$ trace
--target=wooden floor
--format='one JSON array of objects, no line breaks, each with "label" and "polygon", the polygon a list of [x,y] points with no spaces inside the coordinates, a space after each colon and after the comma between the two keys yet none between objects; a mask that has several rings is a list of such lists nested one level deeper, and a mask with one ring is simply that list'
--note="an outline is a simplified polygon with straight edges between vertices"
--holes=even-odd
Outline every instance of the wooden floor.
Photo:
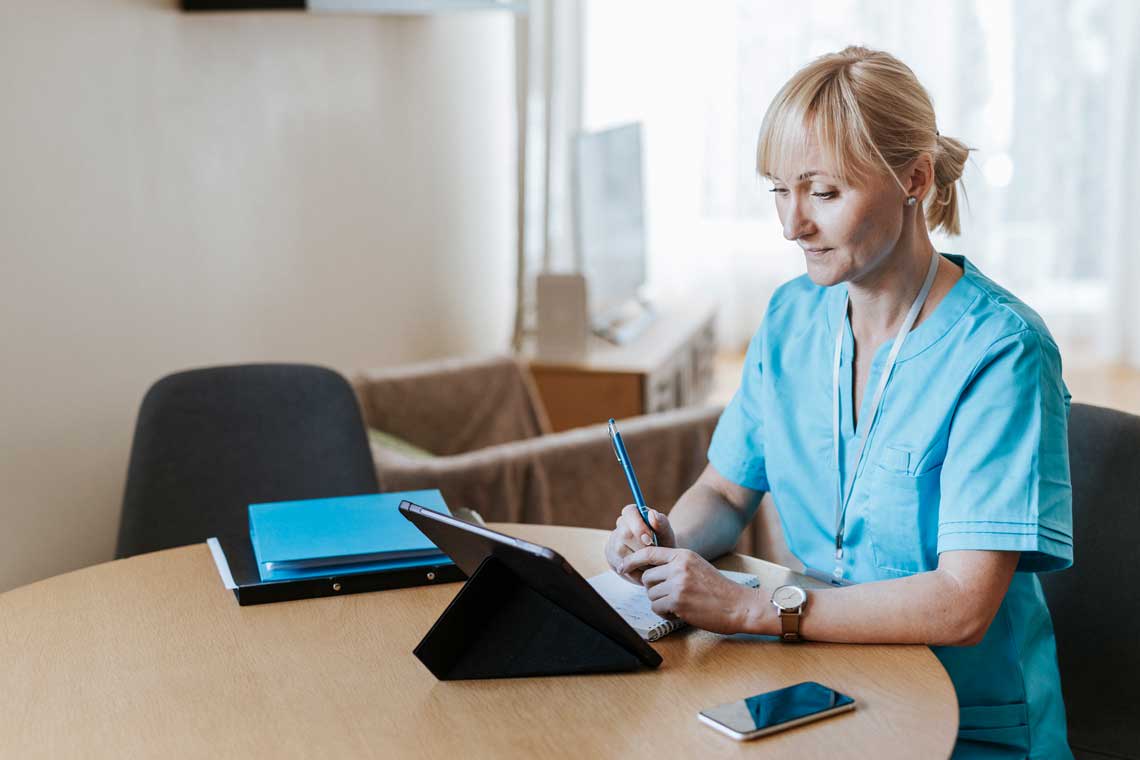
[{"label": "wooden floor", "polygon": [[[1140,415],[1140,370],[1122,366],[1101,364],[1091,361],[1074,362],[1064,370],[1064,378],[1074,402],[1113,408]],[[710,397],[710,402],[724,404],[729,401],[739,384],[743,365],[743,354],[723,353],[718,356],[713,388]]]}]

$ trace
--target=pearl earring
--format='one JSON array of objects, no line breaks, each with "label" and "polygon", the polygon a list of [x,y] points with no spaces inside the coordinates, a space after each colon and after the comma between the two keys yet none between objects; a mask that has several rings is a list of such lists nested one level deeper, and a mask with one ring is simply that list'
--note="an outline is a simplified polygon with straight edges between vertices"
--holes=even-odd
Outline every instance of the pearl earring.
[{"label": "pearl earring", "polygon": [[911,196],[907,198],[906,205],[909,206],[914,206],[917,202],[917,198],[913,196]]}]

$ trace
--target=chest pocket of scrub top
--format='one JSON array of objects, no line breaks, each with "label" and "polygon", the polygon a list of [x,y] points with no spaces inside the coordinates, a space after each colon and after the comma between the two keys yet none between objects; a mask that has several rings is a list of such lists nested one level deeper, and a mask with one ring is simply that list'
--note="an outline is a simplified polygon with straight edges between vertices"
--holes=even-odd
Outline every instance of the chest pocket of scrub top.
[{"label": "chest pocket of scrub top", "polygon": [[878,460],[869,468],[867,510],[868,532],[876,566],[895,575],[907,575],[933,569],[936,565],[937,519],[941,463],[918,474],[911,473],[919,461],[919,455],[904,448],[887,445]]}]

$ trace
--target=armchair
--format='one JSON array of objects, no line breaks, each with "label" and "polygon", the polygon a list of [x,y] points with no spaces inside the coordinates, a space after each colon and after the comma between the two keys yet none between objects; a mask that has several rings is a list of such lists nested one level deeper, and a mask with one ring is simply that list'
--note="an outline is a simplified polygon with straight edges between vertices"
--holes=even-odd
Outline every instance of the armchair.
[{"label": "armchair", "polygon": [[[527,368],[512,358],[506,358],[449,360],[360,373],[353,380],[366,425],[425,451],[421,454],[409,453],[409,447],[373,441],[372,452],[381,491],[438,487],[450,505],[476,510],[489,521],[510,521],[611,529],[622,506],[632,499],[603,424],[553,434]],[[695,407],[622,420],[621,429],[647,500],[665,510],[695,481],[707,462],[706,452],[721,409],[717,407]],[[741,543],[740,551],[751,549],[750,532]]]}]

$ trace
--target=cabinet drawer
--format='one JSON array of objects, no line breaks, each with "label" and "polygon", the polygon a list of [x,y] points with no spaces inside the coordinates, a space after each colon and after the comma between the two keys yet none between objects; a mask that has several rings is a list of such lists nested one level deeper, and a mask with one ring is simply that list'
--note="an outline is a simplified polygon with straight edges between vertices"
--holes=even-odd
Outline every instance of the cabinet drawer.
[{"label": "cabinet drawer", "polygon": [[532,373],[552,428],[556,432],[606,421],[610,417],[620,419],[640,415],[643,409],[642,375],[633,373],[587,373],[570,370],[532,368]]}]

